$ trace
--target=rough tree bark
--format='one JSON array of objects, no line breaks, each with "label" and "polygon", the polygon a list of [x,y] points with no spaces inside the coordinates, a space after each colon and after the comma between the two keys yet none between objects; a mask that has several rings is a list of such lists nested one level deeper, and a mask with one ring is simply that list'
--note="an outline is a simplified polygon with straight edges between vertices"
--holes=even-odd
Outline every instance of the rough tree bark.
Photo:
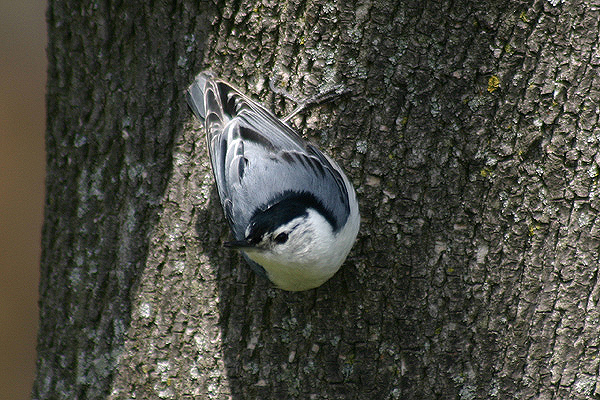
[{"label": "rough tree bark", "polygon": [[[585,399],[600,396],[598,248],[600,243],[599,141],[598,108],[600,93],[599,7],[592,1],[401,1],[248,1],[97,2],[49,1],[47,171],[47,192],[41,268],[39,351],[34,399],[113,398],[450,399]],[[238,256],[221,247],[228,234],[209,171],[202,130],[184,104],[183,91],[197,72],[208,67],[282,114],[293,106],[269,91],[268,78],[276,76],[298,97],[313,94],[322,85],[345,83],[354,93],[293,120],[300,131],[339,160],[357,187],[363,219],[359,240],[341,271],[321,288],[301,293],[282,292],[254,275]]]}]

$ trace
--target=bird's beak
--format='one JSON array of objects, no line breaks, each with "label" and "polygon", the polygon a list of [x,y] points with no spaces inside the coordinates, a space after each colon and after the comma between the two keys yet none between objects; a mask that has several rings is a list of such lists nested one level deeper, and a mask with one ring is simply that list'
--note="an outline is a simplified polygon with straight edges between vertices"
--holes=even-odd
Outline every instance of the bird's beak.
[{"label": "bird's beak", "polygon": [[238,250],[242,250],[246,248],[250,248],[255,247],[246,240],[244,239],[245,240],[240,240],[230,241],[224,242],[224,246],[230,248],[236,249]]}]

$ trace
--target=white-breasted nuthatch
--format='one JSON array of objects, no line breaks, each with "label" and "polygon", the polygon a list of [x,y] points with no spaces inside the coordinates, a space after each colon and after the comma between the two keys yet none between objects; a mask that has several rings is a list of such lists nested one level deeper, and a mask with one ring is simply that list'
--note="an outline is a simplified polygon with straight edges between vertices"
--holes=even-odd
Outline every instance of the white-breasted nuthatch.
[{"label": "white-breasted nuthatch", "polygon": [[215,78],[210,72],[201,72],[187,90],[187,100],[195,115],[205,124],[209,154],[220,200],[235,239],[224,245],[240,250],[253,269],[266,276],[279,288],[290,291],[306,290],[320,286],[337,272],[347,256],[356,238],[360,223],[358,205],[354,188],[337,163],[300,137],[292,128],[261,105],[247,97],[227,83]]}]

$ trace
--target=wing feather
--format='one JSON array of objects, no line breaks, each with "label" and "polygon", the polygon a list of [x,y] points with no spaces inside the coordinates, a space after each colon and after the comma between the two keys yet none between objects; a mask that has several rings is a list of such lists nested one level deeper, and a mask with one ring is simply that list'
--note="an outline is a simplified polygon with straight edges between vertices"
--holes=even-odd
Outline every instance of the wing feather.
[{"label": "wing feather", "polygon": [[348,193],[353,193],[353,188],[337,164],[299,136],[294,130],[261,105],[247,97],[225,82],[213,79],[208,73],[201,73],[188,90],[188,102],[198,118],[205,120],[208,148],[219,195],[224,211],[237,240],[243,239],[246,227],[256,208],[265,209],[283,195],[291,191],[300,193],[307,192],[314,194],[332,216],[336,230],[343,226],[350,214]]}]

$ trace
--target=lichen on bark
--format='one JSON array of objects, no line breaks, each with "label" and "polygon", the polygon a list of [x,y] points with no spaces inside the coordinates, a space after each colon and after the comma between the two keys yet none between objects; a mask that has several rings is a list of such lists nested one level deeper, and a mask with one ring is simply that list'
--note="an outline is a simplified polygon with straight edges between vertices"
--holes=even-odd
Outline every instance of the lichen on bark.
[{"label": "lichen on bark", "polygon": [[[472,1],[252,2],[92,3],[83,5],[56,0],[49,3],[47,170],[47,191],[41,267],[38,369],[33,398],[226,398],[405,399],[456,398],[585,399],[599,395],[598,315],[598,117],[598,8],[588,1]],[[236,254],[221,248],[228,234],[212,182],[201,129],[185,105],[183,91],[197,72],[209,68],[282,115],[294,106],[269,90],[268,80],[275,78],[297,97],[309,96],[326,85],[345,84],[352,93],[292,120],[301,133],[339,161],[357,187],[363,221],[358,240],[343,269],[321,288],[303,293],[284,293],[253,274]]]}]

